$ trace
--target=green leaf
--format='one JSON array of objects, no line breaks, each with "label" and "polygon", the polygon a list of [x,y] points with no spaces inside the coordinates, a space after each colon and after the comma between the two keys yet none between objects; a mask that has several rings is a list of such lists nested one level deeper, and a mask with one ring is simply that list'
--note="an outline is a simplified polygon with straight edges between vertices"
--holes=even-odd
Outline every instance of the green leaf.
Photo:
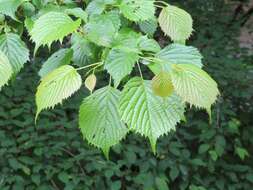
[{"label": "green leaf", "polygon": [[95,44],[92,43],[79,34],[73,34],[71,40],[71,44],[72,44],[71,48],[73,49],[73,60],[74,64],[80,66],[80,67],[95,62],[97,57],[97,49],[95,45]]},{"label": "green leaf", "polygon": [[117,1],[113,0],[94,0],[90,2],[87,7],[86,10],[89,15],[95,15],[100,14],[105,10],[106,6],[106,5],[110,5],[115,3]]},{"label": "green leaf", "polygon": [[1,50],[0,52],[0,89],[1,91],[1,87],[2,87],[7,84],[13,73],[12,68],[7,57]]},{"label": "green leaf", "polygon": [[175,166],[173,167],[172,167],[169,174],[170,174],[170,177],[173,182],[177,177],[178,177],[179,173],[180,172],[176,166]]},{"label": "green leaf", "polygon": [[209,111],[211,107],[211,106],[215,101],[216,100],[219,93],[216,82],[203,70],[196,66],[188,64],[176,64],[178,65],[173,64],[172,67],[173,68],[171,73],[173,86],[174,86],[176,93],[183,98],[183,100],[187,102],[196,106],[196,107],[205,108]]},{"label": "green leaf", "polygon": [[80,18],[85,22],[87,22],[88,16],[88,14],[82,9],[78,7],[77,8],[67,9],[65,11],[66,14],[76,16],[74,17]]},{"label": "green leaf", "polygon": [[142,36],[140,39],[139,46],[140,50],[144,51],[157,53],[158,52],[161,50],[160,45],[159,46],[158,42],[153,39],[146,38],[148,37],[146,36]]},{"label": "green leaf", "polygon": [[160,14],[158,19],[160,26],[164,33],[170,37],[173,41],[178,42],[183,42],[190,37],[191,34],[193,30],[192,25],[193,22],[191,16],[185,11],[175,6],[168,5],[168,6],[163,8]]},{"label": "green leaf", "polygon": [[128,19],[135,22],[140,21],[148,20],[154,17],[155,11],[154,1],[152,0],[124,0],[120,5],[120,7],[119,7],[124,16]]},{"label": "green leaf", "polygon": [[153,37],[153,36],[157,29],[158,25],[156,17],[154,17],[148,20],[142,21],[138,23],[141,31],[148,35],[148,36]]},{"label": "green leaf", "polygon": [[139,58],[138,53],[124,50],[125,49],[112,49],[109,53],[105,61],[105,68],[111,75],[115,82],[115,86],[119,86],[118,85],[123,78],[129,74],[130,74],[136,62],[137,62]]},{"label": "green leaf", "polygon": [[16,11],[18,7],[22,4],[23,0],[0,0],[0,13],[4,14],[11,17],[12,19],[17,20],[18,20],[15,14]]},{"label": "green leaf", "polygon": [[118,111],[118,107],[120,91],[111,87],[105,87],[96,91],[89,97],[85,98],[80,108],[79,117],[79,126],[84,137],[91,144],[102,149],[108,159],[110,147],[118,143],[121,139],[125,137],[128,131],[124,124],[121,120]]},{"label": "green leaf", "polygon": [[240,158],[242,160],[246,159],[244,158],[246,157],[250,156],[249,155],[248,151],[244,148],[238,147],[236,147],[235,152]]},{"label": "green leaf", "polygon": [[81,87],[82,81],[81,77],[73,67],[68,65],[64,65],[56,69],[44,77],[43,77],[39,86],[38,87],[36,94],[36,103],[37,107],[36,120],[41,110],[49,108],[53,108],[56,104],[61,103],[65,99],[69,97]]},{"label": "green leaf", "polygon": [[210,145],[208,144],[202,144],[199,146],[198,153],[201,154],[202,154],[208,151],[210,147]]},{"label": "green leaf", "polygon": [[97,15],[91,18],[89,22],[85,25],[84,29],[87,34],[86,34],[88,39],[98,45],[108,47],[110,46],[112,42],[114,37],[120,26],[120,19],[118,14],[114,12],[112,12],[105,14],[101,15]]},{"label": "green leaf", "polygon": [[162,60],[163,61],[167,64],[190,64],[195,65],[201,68],[202,67],[202,63],[201,58],[202,60],[202,56],[200,53],[197,48],[191,46],[187,46],[179,44],[173,44],[169,45],[164,48],[159,52],[156,55],[157,58]]},{"label": "green leaf", "polygon": [[36,52],[38,48],[42,45],[46,45],[50,47],[52,42],[59,40],[62,42],[63,38],[69,34],[77,30],[81,23],[81,21],[79,18],[77,21],[73,21],[68,15],[62,12],[50,12],[43,15],[36,20],[32,29],[30,33],[31,37],[31,38],[35,43],[36,44],[35,51]]},{"label": "green leaf", "polygon": [[29,51],[26,46],[24,42],[22,41],[18,35],[11,33],[7,33],[0,36],[0,49],[8,58],[13,70],[14,74],[17,74],[23,66],[29,59]]},{"label": "green leaf", "polygon": [[156,142],[159,137],[166,134],[170,131],[175,129],[176,124],[180,121],[184,113],[184,105],[179,97],[174,94],[167,98],[162,98],[158,96],[154,96],[151,87],[151,82],[143,80],[139,77],[135,77],[128,82],[125,86],[122,95],[120,99],[120,105],[119,107],[122,120],[126,122],[130,130],[134,131],[144,136],[149,138],[152,148],[155,153],[156,149]]},{"label": "green leaf", "polygon": [[64,65],[68,65],[70,62],[72,58],[73,54],[73,50],[71,49],[60,49],[49,57],[45,63],[43,63],[42,67],[39,72],[39,76],[42,77],[46,76],[49,73],[55,69],[59,67]]}]

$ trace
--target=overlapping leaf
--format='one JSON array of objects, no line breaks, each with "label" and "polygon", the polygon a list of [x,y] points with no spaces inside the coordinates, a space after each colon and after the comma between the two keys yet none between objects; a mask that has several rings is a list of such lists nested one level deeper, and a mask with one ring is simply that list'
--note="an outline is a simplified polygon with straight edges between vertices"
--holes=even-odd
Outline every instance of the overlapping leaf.
[{"label": "overlapping leaf", "polygon": [[7,33],[0,36],[0,49],[8,58],[13,70],[14,74],[18,73],[23,66],[29,59],[29,51],[26,46],[24,42],[22,41],[18,35],[11,33]]},{"label": "overlapping leaf", "polygon": [[59,40],[62,41],[65,36],[77,30],[81,23],[81,20],[79,19],[75,21],[72,20],[66,13],[60,12],[48,12],[40,17],[36,20],[32,29],[30,33],[31,37],[31,38],[35,43],[36,44],[35,51],[42,45],[47,45],[50,47],[52,42]]},{"label": "overlapping leaf", "polygon": [[79,66],[83,66],[87,64],[94,63],[97,57],[97,49],[95,45],[82,36],[78,34],[73,34],[71,40],[72,47],[71,47],[73,50],[73,60],[74,64]]},{"label": "overlapping leaf", "polygon": [[157,29],[158,25],[156,17],[155,17],[151,18],[151,19],[139,22],[139,26],[141,31],[148,35],[148,36],[153,37],[153,36]]},{"label": "overlapping leaf", "polygon": [[140,40],[139,45],[140,50],[145,51],[157,53],[158,52],[161,50],[160,45],[159,46],[158,42],[153,39],[152,39],[147,38],[147,36],[143,36],[138,40]]},{"label": "overlapping leaf", "polygon": [[4,14],[11,17],[12,19],[17,20],[15,13],[18,8],[22,3],[23,2],[25,1],[23,0],[0,0],[0,13]]},{"label": "overlapping leaf", "polygon": [[123,14],[126,18],[132,21],[142,21],[151,19],[154,15],[155,11],[154,0],[123,0],[119,7]]},{"label": "overlapping leaf", "polygon": [[55,69],[61,66],[69,64],[72,58],[73,54],[73,50],[71,49],[60,49],[60,50],[51,55],[45,63],[43,63],[42,67],[39,72],[39,75],[42,77],[46,76],[49,73]]},{"label": "overlapping leaf", "polygon": [[91,41],[97,44],[97,45],[109,47],[111,44],[115,35],[118,30],[120,26],[120,19],[118,13],[112,12],[106,14],[93,16],[90,20],[85,26],[85,31],[87,34],[87,38]]},{"label": "overlapping leaf", "polygon": [[61,103],[65,99],[69,97],[81,87],[82,81],[81,77],[73,67],[68,65],[64,65],[56,69],[44,77],[43,77],[39,86],[38,87],[36,94],[36,103],[37,107],[36,120],[41,110],[49,108],[53,108],[56,104]]},{"label": "overlapping leaf", "polygon": [[122,95],[120,99],[120,114],[122,118],[127,124],[130,129],[144,136],[149,138],[153,150],[155,153],[156,142],[159,137],[166,134],[170,131],[175,129],[176,124],[180,121],[183,116],[184,110],[184,105],[179,97],[175,94],[167,98],[162,98],[153,94],[151,87],[151,81],[143,81],[140,77],[135,77],[128,82],[124,88]]},{"label": "overlapping leaf", "polygon": [[78,18],[80,18],[85,22],[87,22],[88,16],[88,14],[82,9],[78,7],[77,8],[67,9],[66,8],[65,13],[69,14],[67,15],[72,15]]},{"label": "overlapping leaf", "polygon": [[8,59],[6,55],[1,51],[0,52],[0,91],[2,87],[7,84],[13,73],[13,71]]},{"label": "overlapping leaf", "polygon": [[158,19],[161,28],[166,35],[170,36],[173,41],[179,42],[183,42],[190,37],[191,34],[193,30],[192,25],[193,22],[191,16],[185,11],[175,6],[167,5],[169,6],[164,7],[161,12]]},{"label": "overlapping leaf", "polygon": [[171,44],[162,49],[161,51],[156,54],[156,57],[160,59],[166,63],[164,64],[190,64],[195,65],[201,68],[202,67],[202,63],[201,58],[202,60],[202,56],[200,53],[197,48],[191,46],[187,46],[179,44]]},{"label": "overlapping leaf", "polygon": [[115,82],[115,86],[119,86],[118,85],[123,78],[129,74],[130,74],[135,64],[138,60],[139,56],[138,57],[138,53],[121,49],[112,49],[107,57],[105,61],[105,68],[111,75]]},{"label": "overlapping leaf", "polygon": [[80,108],[79,117],[79,126],[85,139],[90,143],[95,146],[101,148],[107,157],[108,157],[110,147],[118,143],[126,135],[128,130],[125,126],[120,117],[118,111],[118,105],[120,92],[118,90],[111,87],[105,87],[95,91],[90,97],[85,98]]},{"label": "overlapping leaf", "polygon": [[204,71],[198,67],[194,65],[186,64],[180,64],[176,65],[172,65],[172,73],[171,71],[172,81],[173,85],[177,94],[183,98],[183,100],[191,104],[191,105],[195,105],[196,107],[205,108],[209,111],[211,106],[215,101],[216,100],[219,93],[216,82]]}]

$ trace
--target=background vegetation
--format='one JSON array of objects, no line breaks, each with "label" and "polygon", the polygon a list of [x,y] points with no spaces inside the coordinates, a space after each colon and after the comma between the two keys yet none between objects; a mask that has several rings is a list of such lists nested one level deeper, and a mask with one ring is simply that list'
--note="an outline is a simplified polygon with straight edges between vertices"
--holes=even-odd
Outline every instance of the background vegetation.
[{"label": "background vegetation", "polygon": [[[221,93],[221,97],[213,109],[213,123],[209,124],[207,115],[204,111],[192,110],[187,113],[187,122],[177,127],[177,131],[159,140],[158,145],[158,154],[154,156],[147,141],[131,134],[119,145],[112,148],[109,162],[104,158],[100,151],[88,145],[82,138],[77,123],[78,105],[88,92],[84,89],[57,109],[51,110],[43,113],[35,128],[34,121],[35,109],[34,96],[39,80],[37,74],[41,61],[53,53],[46,50],[39,57],[27,64],[15,81],[0,92],[0,190],[7,190],[31,190],[35,189],[42,190],[54,189],[59,190],[110,189],[115,190],[120,189],[171,190],[250,190],[253,186],[253,97],[253,58],[250,36],[241,36],[247,31],[253,30],[251,21],[252,17],[252,8],[247,6],[248,1],[198,0],[177,0],[170,2],[188,11],[194,18],[194,27],[196,32],[191,39],[191,44],[199,48],[204,57],[205,68],[218,83]],[[156,37],[162,45],[167,44],[169,40],[162,36],[158,30]],[[25,33],[23,39],[27,38]]]}]

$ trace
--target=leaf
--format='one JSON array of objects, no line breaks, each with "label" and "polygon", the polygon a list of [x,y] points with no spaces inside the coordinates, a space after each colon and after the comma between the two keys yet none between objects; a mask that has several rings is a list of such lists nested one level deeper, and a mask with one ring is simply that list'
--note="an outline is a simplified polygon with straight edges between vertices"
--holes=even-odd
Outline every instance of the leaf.
[{"label": "leaf", "polygon": [[148,36],[153,37],[153,36],[155,33],[157,29],[158,24],[157,21],[156,17],[154,17],[148,20],[142,21],[138,23],[141,31],[148,35]]},{"label": "leaf", "polygon": [[90,75],[86,78],[85,83],[86,88],[88,88],[91,93],[94,89],[96,85],[96,80],[97,82],[96,77],[94,74],[92,74]]},{"label": "leaf", "polygon": [[144,51],[157,53],[158,52],[161,50],[160,46],[157,41],[153,40],[155,39],[150,39],[146,37],[148,36],[142,36],[140,39],[140,41],[139,46],[140,50]]},{"label": "leaf", "polygon": [[73,54],[73,50],[71,49],[60,49],[49,57],[45,63],[43,63],[42,67],[39,72],[39,76],[42,77],[46,76],[49,73],[55,69],[59,67],[64,65],[68,65],[71,61]]},{"label": "leaf", "polygon": [[81,21],[79,18],[77,21],[73,21],[68,15],[62,12],[50,12],[43,15],[36,20],[32,29],[30,33],[31,37],[31,38],[35,43],[36,44],[35,49],[35,53],[41,45],[46,45],[50,47],[52,42],[59,40],[62,42],[63,38],[69,34],[77,30],[81,23]]},{"label": "leaf", "polygon": [[84,29],[87,34],[86,34],[88,39],[94,43],[101,46],[110,47],[114,37],[120,26],[120,20],[119,15],[114,12],[110,12],[112,13],[109,13],[101,15],[97,15],[91,18],[89,22],[85,25]]},{"label": "leaf", "polygon": [[140,21],[148,20],[154,17],[155,11],[154,1],[152,0],[123,0],[119,7],[123,15],[128,19],[135,22]]},{"label": "leaf", "polygon": [[156,150],[156,142],[159,137],[166,134],[170,131],[175,129],[176,124],[180,121],[184,113],[184,105],[181,100],[178,96],[174,94],[167,98],[162,98],[154,95],[151,86],[151,82],[143,80],[139,77],[135,77],[128,82],[125,86],[123,90],[122,95],[120,99],[120,104],[119,108],[121,117],[123,121],[127,123],[128,127],[133,131],[142,135],[149,138],[152,148],[153,152],[157,151]]},{"label": "leaf", "polygon": [[193,22],[191,16],[185,11],[175,6],[168,5],[168,6],[163,8],[159,16],[158,21],[160,26],[164,33],[170,37],[173,41],[178,42],[183,42],[190,37],[191,34],[193,30],[192,25]]},{"label": "leaf", "polygon": [[7,84],[13,73],[12,68],[7,57],[1,50],[0,53],[0,91],[2,87]]},{"label": "leaf", "polygon": [[68,9],[65,10],[65,13],[69,15],[72,15],[78,18],[80,18],[85,22],[87,22],[88,18],[88,14],[82,9],[78,7],[70,9]]},{"label": "leaf", "polygon": [[205,108],[210,111],[211,106],[215,101],[216,100],[219,93],[216,82],[204,71],[198,67],[193,65],[187,64],[176,64],[178,65],[173,64],[172,67],[173,68],[171,73],[172,81],[174,87],[177,94],[183,98],[183,100],[187,102],[196,106],[196,107]]},{"label": "leaf", "polygon": [[0,49],[8,58],[13,70],[14,74],[17,74],[23,66],[29,59],[29,51],[26,46],[24,42],[22,41],[18,35],[11,33],[5,33],[7,34],[2,34],[0,37]]},{"label": "leaf", "polygon": [[117,1],[113,0],[94,0],[90,2],[87,7],[86,10],[89,15],[95,15],[100,14],[105,10],[106,6],[106,5],[110,5],[115,3]]},{"label": "leaf", "polygon": [[121,139],[125,137],[128,131],[124,124],[121,120],[118,111],[118,107],[120,91],[111,87],[105,87],[96,91],[91,95],[89,97],[85,98],[80,108],[79,117],[79,126],[84,137],[88,142],[97,147],[102,149],[108,159],[110,147],[118,143]]},{"label": "leaf", "polygon": [[11,17],[13,19],[17,21],[18,20],[15,14],[15,13],[18,8],[22,3],[23,2],[25,1],[21,0],[0,0],[0,13],[4,14]]},{"label": "leaf", "polygon": [[246,157],[250,156],[249,155],[248,151],[244,148],[238,147],[236,147],[235,152],[240,158],[242,160],[246,159],[244,158]]},{"label": "leaf", "polygon": [[160,72],[159,74],[155,76],[152,80],[152,89],[155,95],[162,97],[167,97],[171,95],[173,93],[174,89],[171,79],[170,74],[166,72]]},{"label": "leaf", "polygon": [[164,48],[159,52],[156,55],[157,58],[162,60],[163,61],[167,64],[190,64],[195,65],[201,68],[202,67],[202,63],[201,58],[202,60],[202,56],[200,53],[197,48],[191,46],[187,46],[179,44],[173,44],[169,45]]},{"label": "leaf", "polygon": [[95,44],[92,43],[79,34],[73,34],[71,40],[71,44],[72,44],[71,48],[73,49],[73,60],[74,64],[80,66],[80,67],[95,62],[97,57],[97,49],[95,45]]},{"label": "leaf", "polygon": [[43,77],[39,86],[38,87],[36,94],[36,103],[37,107],[36,120],[41,110],[49,108],[53,108],[56,104],[61,103],[65,99],[69,97],[81,87],[82,81],[81,77],[73,67],[68,65],[64,65],[56,69],[44,77]]},{"label": "leaf", "polygon": [[169,174],[172,181],[173,181],[178,177],[179,173],[180,172],[176,166],[175,166],[173,167],[172,167]]},{"label": "leaf", "polygon": [[135,64],[138,60],[139,58],[138,53],[124,50],[122,49],[112,49],[107,57],[105,61],[105,68],[115,81],[115,86],[119,86],[118,85],[123,78],[129,74],[130,74]]}]

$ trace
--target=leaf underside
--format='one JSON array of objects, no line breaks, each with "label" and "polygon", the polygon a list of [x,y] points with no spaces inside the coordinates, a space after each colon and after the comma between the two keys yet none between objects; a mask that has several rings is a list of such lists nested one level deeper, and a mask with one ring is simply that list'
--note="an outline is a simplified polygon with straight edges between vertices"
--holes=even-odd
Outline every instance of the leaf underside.
[{"label": "leaf underside", "polygon": [[0,53],[0,91],[2,87],[7,84],[13,73],[12,68],[7,57],[1,50]]}]

